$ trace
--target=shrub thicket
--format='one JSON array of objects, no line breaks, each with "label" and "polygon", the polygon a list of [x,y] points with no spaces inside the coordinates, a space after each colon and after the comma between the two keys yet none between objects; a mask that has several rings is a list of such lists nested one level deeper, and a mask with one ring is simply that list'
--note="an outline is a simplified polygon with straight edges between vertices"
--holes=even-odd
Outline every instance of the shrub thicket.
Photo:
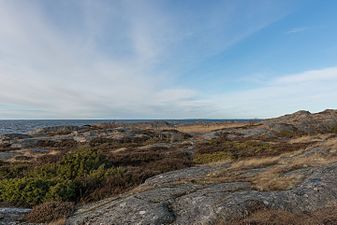
[{"label": "shrub thicket", "polygon": [[170,148],[158,146],[141,149],[127,147],[124,151],[113,151],[99,146],[97,147],[85,148],[63,151],[57,156],[23,164],[0,163],[0,202],[6,202],[21,206],[34,206],[43,203],[52,201],[65,202],[86,202],[99,200],[103,198],[125,192],[142,183],[148,178],[161,173],[188,167],[192,165],[192,155],[177,148]]},{"label": "shrub thicket", "polygon": [[0,182],[0,201],[11,202],[11,203],[27,205],[29,206],[52,200],[61,201],[78,201],[83,197],[94,191],[98,187],[110,176],[122,176],[126,173],[124,169],[112,166],[103,155],[99,154],[97,151],[84,148],[70,153],[64,156],[60,162],[47,164],[33,169],[24,176],[12,178],[2,179]]}]

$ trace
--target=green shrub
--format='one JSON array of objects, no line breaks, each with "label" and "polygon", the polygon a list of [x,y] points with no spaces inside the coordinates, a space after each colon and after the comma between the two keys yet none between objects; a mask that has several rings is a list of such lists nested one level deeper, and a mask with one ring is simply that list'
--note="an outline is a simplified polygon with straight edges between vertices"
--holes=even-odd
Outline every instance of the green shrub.
[{"label": "green shrub", "polygon": [[107,177],[125,173],[125,170],[118,168],[113,168],[111,164],[109,164],[105,157],[94,150],[86,149],[85,148],[66,154],[60,162],[56,163],[50,163],[39,167],[32,170],[23,177],[19,178],[2,179],[0,182],[0,200],[17,204],[34,205],[53,200],[62,201],[77,201],[94,191],[97,188],[105,181]]},{"label": "green shrub", "polygon": [[49,190],[45,197],[45,200],[68,201],[77,199],[76,198],[76,183],[70,180],[59,180],[61,181],[57,182],[49,188]]},{"label": "green shrub", "polygon": [[45,196],[47,193],[51,184],[50,181],[36,178],[23,177],[25,178],[4,179],[0,181],[0,200],[3,201],[15,203],[19,204],[32,205],[37,204],[43,201]]},{"label": "green shrub", "polygon": [[18,163],[16,164],[0,161],[0,179],[5,179],[21,177],[25,176],[28,170],[31,166],[30,164],[26,163]]},{"label": "green shrub", "polygon": [[98,169],[100,167],[107,168],[105,167],[109,167],[112,165],[108,165],[108,162],[105,157],[94,150],[91,150],[84,148],[69,154],[65,155],[64,159],[60,162],[57,172],[59,175],[65,178],[70,179],[74,179],[74,178],[88,175],[91,171]]},{"label": "green shrub", "polygon": [[[123,193],[140,184],[150,177],[165,172],[188,167],[193,164],[191,154],[181,151],[177,148],[170,148],[154,147],[147,149],[135,149],[131,148],[126,151],[116,153],[110,150],[104,149],[95,149],[83,148],[70,151],[64,151],[61,156],[56,157],[51,160],[46,160],[37,162],[34,168],[29,164],[16,167],[7,163],[0,164],[0,168],[6,168],[2,174],[0,170],[0,200],[24,206],[32,206],[46,202],[53,201],[63,201],[82,202],[95,201],[113,195]],[[20,172],[19,168],[25,166],[23,172]]]}]

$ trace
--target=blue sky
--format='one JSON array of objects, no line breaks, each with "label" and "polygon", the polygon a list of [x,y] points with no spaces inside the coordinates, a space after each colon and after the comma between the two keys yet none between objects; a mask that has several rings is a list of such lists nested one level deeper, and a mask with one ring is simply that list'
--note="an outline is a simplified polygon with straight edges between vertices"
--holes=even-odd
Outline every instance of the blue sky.
[{"label": "blue sky", "polygon": [[337,107],[337,0],[300,0],[278,1],[268,0],[130,0],[34,0],[30,1],[16,0],[0,0],[0,118],[109,118],[113,119],[158,118],[262,118],[276,116],[304,109],[314,112]]}]

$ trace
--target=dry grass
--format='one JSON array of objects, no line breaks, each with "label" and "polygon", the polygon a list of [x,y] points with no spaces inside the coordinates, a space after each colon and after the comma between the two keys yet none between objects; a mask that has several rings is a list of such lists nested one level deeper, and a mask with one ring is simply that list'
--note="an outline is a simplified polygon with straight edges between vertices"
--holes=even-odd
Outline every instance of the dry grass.
[{"label": "dry grass", "polygon": [[293,144],[298,143],[307,143],[320,142],[327,139],[327,138],[331,137],[331,134],[319,134],[317,135],[306,135],[294,138],[289,141],[289,143]]},{"label": "dry grass", "polygon": [[61,150],[51,149],[49,147],[48,151],[44,152],[33,152],[32,149],[24,149],[13,151],[16,153],[9,159],[4,161],[6,161],[12,163],[32,162],[35,161],[36,161],[42,158],[50,157],[54,157],[60,154]]},{"label": "dry grass", "polygon": [[276,168],[271,169],[261,173],[251,179],[251,182],[254,187],[255,188],[260,191],[275,191],[286,190],[290,189],[294,187],[298,184],[303,181],[304,177],[303,175],[294,174],[292,175],[287,175],[287,176],[283,174],[283,170],[276,167]]},{"label": "dry grass", "polygon": [[257,174],[253,176],[249,175],[248,171],[240,170],[230,170],[222,171],[222,173],[212,174],[209,176],[198,180],[197,183],[208,184],[218,183],[235,182],[250,182],[255,189],[261,191],[275,191],[286,190],[290,189],[294,187],[303,181],[304,177],[303,175],[294,174],[292,175],[284,175],[285,171],[280,169],[276,167]]},{"label": "dry grass", "polygon": [[201,124],[181,125],[176,127],[175,129],[181,132],[188,133],[193,133],[197,134],[209,132],[226,128],[234,128],[246,126],[249,124],[245,122],[239,123],[241,122],[225,122],[223,123],[213,123]]},{"label": "dry grass", "polygon": [[[278,190],[284,190],[289,189],[295,186],[299,183],[304,179],[303,175],[294,174],[290,175],[286,175],[288,172],[297,170],[302,168],[313,167],[317,167],[328,164],[337,162],[337,157],[332,155],[326,155],[315,154],[308,156],[304,156],[292,158],[291,157],[282,159],[269,159],[260,159],[261,166],[269,163],[273,163],[276,165],[271,168],[261,173],[254,177],[251,181],[254,186],[259,190],[263,191]],[[257,165],[260,161],[257,159],[252,161]],[[245,163],[241,162],[236,164],[243,165],[245,165]]]},{"label": "dry grass", "polygon": [[[317,167],[337,162],[337,155],[334,151],[334,149],[335,140],[324,142],[325,147],[331,146],[325,151],[321,151],[318,153],[313,152],[308,154],[308,150],[304,149],[292,152],[288,152],[280,155],[263,158],[250,158],[237,161],[234,161],[229,168],[216,171],[199,181],[203,183],[215,183],[228,182],[243,181],[250,182],[254,188],[260,191],[275,191],[291,189],[303,181],[305,177],[304,174],[296,171],[304,168]],[[261,169],[255,174],[251,172],[252,169]]]},{"label": "dry grass", "polygon": [[245,160],[241,160],[233,163],[231,166],[232,169],[248,169],[265,167],[277,164],[281,158],[278,156],[274,157],[258,158],[254,158]]},{"label": "dry grass", "polygon": [[34,207],[30,213],[26,215],[25,220],[31,223],[50,223],[54,222],[55,224],[53,225],[61,224],[63,224],[59,222],[65,219],[64,218],[68,217],[73,213],[74,209],[74,203],[66,202],[49,202]]},{"label": "dry grass", "polygon": [[316,167],[332,163],[337,162],[337,157],[332,156],[328,157],[323,157],[320,155],[316,155],[317,154],[308,157],[304,157],[298,158],[293,160],[289,165],[290,166],[294,168],[312,167]]},{"label": "dry grass", "polygon": [[66,219],[64,218],[62,218],[55,221],[51,221],[53,222],[48,223],[48,225],[65,225],[66,223]]}]

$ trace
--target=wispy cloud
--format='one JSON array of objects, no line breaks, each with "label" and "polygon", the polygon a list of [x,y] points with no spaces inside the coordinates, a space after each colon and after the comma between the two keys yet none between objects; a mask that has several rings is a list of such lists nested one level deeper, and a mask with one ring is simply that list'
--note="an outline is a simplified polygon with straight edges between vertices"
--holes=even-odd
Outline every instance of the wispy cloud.
[{"label": "wispy cloud", "polygon": [[287,34],[293,34],[303,32],[308,30],[310,28],[308,27],[294,27],[296,28],[292,28],[285,32]]},{"label": "wispy cloud", "polygon": [[[337,67],[333,67],[316,70],[311,70],[295,74],[289,74],[267,80],[263,83],[260,83],[260,87],[238,92],[233,92],[220,95],[215,95],[211,98],[212,105],[217,106],[217,110],[213,112],[213,117],[248,118],[256,117],[256,115],[260,115],[260,117],[268,117],[280,115],[301,109],[306,109],[314,112],[333,107],[337,108],[337,104],[331,105],[337,98]],[[223,112],[231,112],[229,114]]]},{"label": "wispy cloud", "polygon": [[285,15],[286,10],[280,10],[277,4],[272,6],[262,1],[253,4],[231,3],[207,4],[194,10],[201,10],[197,15],[187,11],[179,11],[179,7],[167,10],[171,5],[164,1],[81,1],[0,1],[0,118],[146,118],[164,118],[205,117],[217,109],[209,99],[205,99],[200,92],[179,84],[179,72],[194,65],[212,55],[220,52],[244,39]]}]

